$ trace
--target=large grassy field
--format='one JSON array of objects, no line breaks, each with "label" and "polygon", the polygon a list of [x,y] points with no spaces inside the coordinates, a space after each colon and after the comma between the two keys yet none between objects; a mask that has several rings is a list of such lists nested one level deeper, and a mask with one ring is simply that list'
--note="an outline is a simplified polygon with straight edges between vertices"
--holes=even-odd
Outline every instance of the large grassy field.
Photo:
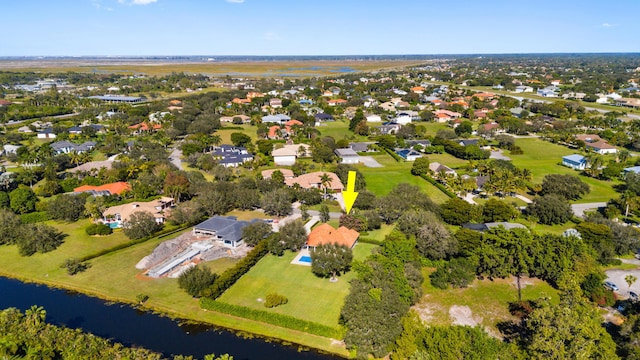
[{"label": "large grassy field", "polygon": [[118,62],[103,60],[98,60],[88,64],[86,60],[72,61],[12,61],[0,61],[0,67],[13,71],[68,72],[69,71],[89,73],[93,72],[106,73],[131,74],[164,75],[176,72],[199,73],[214,76],[228,75],[235,76],[270,77],[286,76],[291,77],[304,77],[334,75],[338,75],[348,72],[356,72],[398,68],[419,63],[415,61],[397,60],[364,61],[336,60],[284,61],[241,62],[172,63],[122,61]]},{"label": "large grassy field", "polygon": [[[533,176],[532,181],[535,183],[541,183],[545,175],[550,174],[569,174],[578,176],[580,172],[561,165],[563,156],[577,153],[575,150],[535,138],[516,139],[516,145],[520,146],[524,151],[524,155],[507,155],[511,157],[514,165],[531,170]],[[587,194],[578,202],[582,203],[593,202],[605,202],[620,195],[612,187],[618,183],[617,181],[603,181],[580,175],[580,179],[589,185],[591,190],[589,194]]]},{"label": "large grassy field", "polygon": [[[484,327],[497,332],[496,323],[513,319],[508,310],[508,304],[517,300],[517,289],[514,278],[490,280],[475,280],[469,287],[461,289],[450,289],[444,290],[435,288],[430,284],[428,276],[435,269],[424,269],[423,273],[426,279],[423,285],[423,298],[414,308],[419,311],[428,324],[437,325],[449,325],[454,322],[449,313],[451,306],[465,306],[470,308],[473,320]],[[542,298],[549,298],[552,303],[559,303],[559,294],[547,283],[537,279],[523,279],[522,298],[526,300],[534,300]]]},{"label": "large grassy field", "polygon": [[[351,272],[340,277],[338,282],[333,283],[326,279],[316,277],[309,266],[290,264],[297,253],[287,252],[281,258],[269,254],[264,258],[218,299],[222,302],[288,315],[330,326],[337,326],[340,312],[344,299],[349,293],[349,281],[355,275]],[[266,295],[276,292],[289,298],[287,304],[270,309],[265,308],[262,302]],[[361,261],[370,254],[375,245],[358,243],[354,249],[354,258]]]},{"label": "large grassy field", "polygon": [[386,154],[382,155],[376,155],[372,157],[384,167],[378,168],[370,168],[359,165],[358,167],[365,177],[367,184],[367,189],[378,196],[382,196],[386,195],[397,185],[401,183],[406,183],[417,186],[436,203],[441,203],[449,199],[443,192],[425,180],[419,177],[411,175],[410,170],[411,172],[412,162],[397,162],[390,156]]}]

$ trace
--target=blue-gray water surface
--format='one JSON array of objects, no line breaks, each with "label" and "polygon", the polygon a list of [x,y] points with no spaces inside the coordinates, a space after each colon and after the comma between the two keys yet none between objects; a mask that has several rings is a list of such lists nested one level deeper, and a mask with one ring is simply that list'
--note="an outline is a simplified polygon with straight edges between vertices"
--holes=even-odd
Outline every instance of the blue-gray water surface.
[{"label": "blue-gray water surface", "polygon": [[47,312],[47,322],[60,326],[80,329],[125,345],[141,347],[169,356],[178,354],[189,355],[202,359],[206,354],[214,353],[218,355],[227,353],[233,356],[235,360],[264,359],[298,359],[319,360],[340,359],[333,356],[310,351],[299,351],[297,347],[285,346],[277,342],[270,342],[260,338],[244,338],[226,330],[206,325],[181,324],[177,321],[166,317],[138,310],[128,305],[107,303],[103,300],[77,293],[19,281],[12,279],[0,277],[0,309],[14,307],[24,311],[34,305],[43,306]]}]

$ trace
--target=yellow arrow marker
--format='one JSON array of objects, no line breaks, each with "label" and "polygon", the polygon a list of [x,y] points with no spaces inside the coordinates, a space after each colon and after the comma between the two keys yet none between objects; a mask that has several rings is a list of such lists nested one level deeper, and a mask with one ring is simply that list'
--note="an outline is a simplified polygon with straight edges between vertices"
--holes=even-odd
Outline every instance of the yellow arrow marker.
[{"label": "yellow arrow marker", "polygon": [[359,192],[355,192],[356,171],[349,171],[348,176],[347,187],[345,191],[343,191],[343,197],[345,206],[346,214],[349,214],[353,205],[355,202]]}]

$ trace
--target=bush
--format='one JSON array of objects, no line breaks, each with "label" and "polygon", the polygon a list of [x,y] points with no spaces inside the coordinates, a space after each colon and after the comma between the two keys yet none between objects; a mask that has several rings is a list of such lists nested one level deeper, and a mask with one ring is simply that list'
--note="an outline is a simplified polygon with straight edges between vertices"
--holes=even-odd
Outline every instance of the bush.
[{"label": "bush", "polygon": [[202,291],[212,285],[219,275],[211,272],[210,268],[199,266],[195,266],[188,269],[181,274],[178,279],[179,287],[184,290],[193,297],[199,297]]},{"label": "bush", "polygon": [[271,308],[286,304],[288,303],[288,299],[284,296],[277,293],[271,293],[266,296],[266,301],[264,302],[264,306],[268,308]]},{"label": "bush", "polygon": [[61,267],[66,269],[68,274],[70,275],[74,275],[76,274],[84,271],[90,267],[90,264],[81,262],[78,259],[74,258],[69,258],[71,259],[67,259]]},{"label": "bush", "polygon": [[45,211],[40,211],[42,212],[36,212],[25,214],[20,215],[20,218],[23,224],[30,224],[48,221],[50,218],[49,214]]},{"label": "bush", "polygon": [[243,275],[247,272],[263,257],[268,253],[268,239],[265,239],[257,244],[249,253],[232,268],[228,269],[217,278],[211,286],[206,289],[204,289],[201,295],[212,299],[213,300],[219,297]]},{"label": "bush", "polygon": [[108,235],[112,233],[113,232],[112,228],[105,224],[100,223],[98,224],[92,224],[88,226],[85,230],[86,233],[91,236],[98,235]]}]

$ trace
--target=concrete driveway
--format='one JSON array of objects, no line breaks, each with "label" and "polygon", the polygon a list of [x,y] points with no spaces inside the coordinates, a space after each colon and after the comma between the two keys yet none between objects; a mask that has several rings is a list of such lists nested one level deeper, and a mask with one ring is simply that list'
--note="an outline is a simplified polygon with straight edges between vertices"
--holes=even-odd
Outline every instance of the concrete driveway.
[{"label": "concrete driveway", "polygon": [[[628,298],[630,290],[640,295],[640,261],[636,260],[624,259],[623,262],[628,263],[632,263],[639,267],[635,269],[631,270],[609,270],[605,272],[607,276],[606,280],[614,283],[619,289],[619,291],[615,293],[624,298]],[[638,279],[630,287],[624,278],[629,275],[633,275]]]},{"label": "concrete driveway", "polygon": [[512,159],[510,158],[505,155],[504,155],[502,150],[498,150],[496,151],[491,151],[490,156],[491,159],[495,159],[509,161]]},{"label": "concrete driveway", "polygon": [[594,203],[572,204],[571,207],[573,211],[575,216],[582,218],[584,216],[584,212],[588,210],[595,210],[601,208],[603,208],[607,206],[607,202],[594,202]]},{"label": "concrete driveway", "polygon": [[373,157],[369,156],[360,156],[359,159],[366,167],[375,168],[383,167],[383,165],[382,165],[376,161]]}]

